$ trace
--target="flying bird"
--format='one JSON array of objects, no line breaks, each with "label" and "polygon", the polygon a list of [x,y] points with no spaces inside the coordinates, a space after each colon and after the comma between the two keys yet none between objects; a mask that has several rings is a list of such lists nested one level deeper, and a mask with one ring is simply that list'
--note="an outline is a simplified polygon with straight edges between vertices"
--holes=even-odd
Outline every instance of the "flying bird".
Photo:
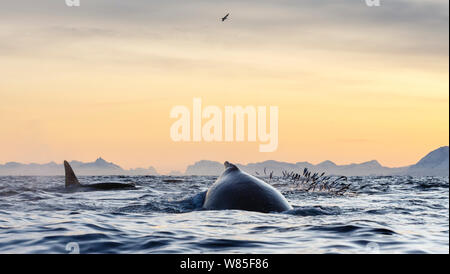
[{"label": "flying bird", "polygon": [[222,19],[221,17],[222,22],[223,22],[229,18],[227,17],[231,14],[230,13],[226,14]]}]

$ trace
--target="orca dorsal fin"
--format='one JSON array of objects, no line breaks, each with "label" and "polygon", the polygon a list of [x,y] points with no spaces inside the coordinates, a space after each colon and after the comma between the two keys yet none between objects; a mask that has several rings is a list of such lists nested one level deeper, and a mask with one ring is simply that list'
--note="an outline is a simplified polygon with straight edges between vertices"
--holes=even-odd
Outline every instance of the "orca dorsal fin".
[{"label": "orca dorsal fin", "polygon": [[70,165],[67,161],[64,161],[65,175],[65,187],[79,186],[80,184],[73,170]]}]

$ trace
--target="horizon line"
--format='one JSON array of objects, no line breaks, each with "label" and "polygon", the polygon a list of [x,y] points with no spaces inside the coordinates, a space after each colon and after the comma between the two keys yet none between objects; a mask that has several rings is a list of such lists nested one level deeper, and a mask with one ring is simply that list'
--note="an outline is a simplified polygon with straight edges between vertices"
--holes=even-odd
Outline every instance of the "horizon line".
[{"label": "horizon line", "polygon": [[[291,164],[304,163],[308,163],[315,166],[328,161],[333,163],[338,166],[342,166],[356,164],[361,164],[375,161],[383,167],[388,168],[399,168],[408,167],[413,165],[417,163],[421,159],[430,153],[434,151],[442,148],[449,147],[449,145],[444,145],[432,150],[411,164],[399,166],[386,166],[382,164],[379,160],[375,159],[368,160],[359,162],[355,162],[339,163],[329,159],[317,162],[317,163],[307,161],[300,161],[292,162],[280,160],[272,159],[260,161],[256,161],[248,162],[244,163],[236,162],[237,165],[245,165],[262,163],[272,161],[283,163]],[[179,170],[175,169],[167,172],[160,172],[155,166],[150,164],[146,167],[134,167],[126,168],[122,167],[119,163],[114,162],[105,160],[102,156],[98,156],[94,161],[90,161],[84,162],[76,159],[68,161],[70,162],[76,161],[84,164],[87,163],[93,163],[100,159],[101,159],[108,163],[111,163],[118,166],[125,171],[135,169],[139,169],[141,168],[146,169],[153,168],[157,173],[162,175],[169,174],[173,172],[178,172],[185,173],[188,167],[202,161],[207,161],[221,163],[223,161],[217,160],[203,159],[197,160],[192,163],[187,165],[183,170]],[[64,159],[59,162],[54,160],[47,162],[37,163],[39,162],[23,162],[11,161],[0,163],[0,165],[5,165],[9,163],[15,163],[27,165],[33,164],[40,165],[44,165],[53,163],[56,164],[63,164]]]}]

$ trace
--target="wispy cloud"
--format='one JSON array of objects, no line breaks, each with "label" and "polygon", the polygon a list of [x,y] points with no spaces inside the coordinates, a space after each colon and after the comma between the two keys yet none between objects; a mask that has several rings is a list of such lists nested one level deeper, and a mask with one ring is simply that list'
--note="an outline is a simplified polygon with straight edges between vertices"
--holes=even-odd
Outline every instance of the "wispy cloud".
[{"label": "wispy cloud", "polygon": [[[295,1],[291,0],[277,1],[262,0],[258,1],[183,1],[179,0],[159,1],[130,1],[108,0],[84,1],[80,8],[69,8],[64,5],[64,1],[46,0],[37,2],[22,0],[20,1],[4,1],[0,14],[0,22],[7,27],[0,28],[0,37],[3,45],[0,50],[8,50],[12,45],[24,49],[36,46],[23,41],[23,32],[35,32],[37,41],[42,33],[54,38],[48,42],[57,43],[56,39],[64,41],[69,37],[73,40],[85,40],[94,37],[126,37],[130,39],[161,39],[185,43],[189,41],[219,46],[232,39],[236,45],[244,47],[258,46],[259,48],[284,47],[311,48],[327,50],[341,50],[406,54],[435,55],[448,56],[448,1],[430,1],[398,0],[384,1],[380,7],[374,8],[367,7],[362,0],[317,0]],[[226,24],[218,24],[218,18],[226,12],[232,12],[232,19]]]}]

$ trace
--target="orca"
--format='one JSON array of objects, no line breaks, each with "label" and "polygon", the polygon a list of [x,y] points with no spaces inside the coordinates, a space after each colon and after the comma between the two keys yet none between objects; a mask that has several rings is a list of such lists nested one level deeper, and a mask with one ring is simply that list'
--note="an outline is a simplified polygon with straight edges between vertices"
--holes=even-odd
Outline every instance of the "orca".
[{"label": "orca", "polygon": [[74,189],[97,190],[119,190],[130,189],[134,189],[137,187],[133,184],[119,183],[100,183],[85,185],[80,184],[72,168],[68,162],[64,160],[65,176],[65,188],[68,189]]}]

